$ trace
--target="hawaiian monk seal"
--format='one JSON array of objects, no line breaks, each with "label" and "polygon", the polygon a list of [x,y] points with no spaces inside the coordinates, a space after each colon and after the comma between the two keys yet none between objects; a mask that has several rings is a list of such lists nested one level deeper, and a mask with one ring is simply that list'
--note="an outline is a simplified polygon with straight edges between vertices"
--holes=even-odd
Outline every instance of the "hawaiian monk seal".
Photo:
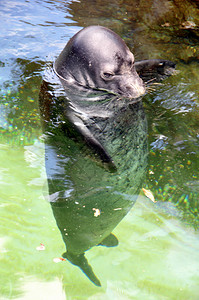
[{"label": "hawaiian monk seal", "polygon": [[[57,136],[50,133],[52,143],[46,145],[46,169],[48,178],[49,196],[54,216],[67,248],[63,256],[72,263],[80,267],[93,283],[100,286],[100,282],[93,271],[85,256],[85,251],[96,245],[116,246],[118,242],[112,231],[125,216],[134,204],[139,193],[147,167],[147,123],[144,111],[140,100],[146,89],[144,82],[163,79],[172,73],[176,64],[169,61],[161,60],[147,60],[135,63],[133,55],[120,37],[109,29],[99,26],[90,26],[77,33],[68,43],[55,62],[54,69],[64,88],[66,94],[62,97],[55,97],[55,101],[50,102],[44,91],[41,91],[40,103],[45,117],[52,109],[53,105],[60,106],[60,118],[54,114],[56,126],[52,129],[56,132],[60,126],[61,132]],[[108,169],[117,171],[111,174],[84,155],[83,151],[79,151],[76,141],[79,134],[87,144]],[[53,116],[46,119],[53,121]]]}]

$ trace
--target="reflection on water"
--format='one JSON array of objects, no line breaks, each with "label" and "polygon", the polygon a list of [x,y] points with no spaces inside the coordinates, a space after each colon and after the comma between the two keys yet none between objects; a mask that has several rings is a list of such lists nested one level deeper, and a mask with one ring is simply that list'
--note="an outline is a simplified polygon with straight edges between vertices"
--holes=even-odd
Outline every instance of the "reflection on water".
[{"label": "reflection on water", "polygon": [[[198,299],[198,248],[198,231],[198,191],[199,169],[198,162],[199,137],[198,124],[199,119],[198,100],[198,57],[199,53],[198,40],[198,2],[185,0],[179,1],[122,1],[112,0],[108,2],[100,1],[49,1],[1,0],[0,4],[1,26],[0,35],[1,41],[0,54],[0,94],[1,98],[0,115],[0,180],[1,184],[0,199],[0,253],[0,299],[53,299],[55,290],[57,299],[165,299]],[[38,97],[43,70],[49,65],[60,52],[70,37],[83,27],[92,24],[99,24],[107,26],[119,34],[126,42],[135,55],[136,60],[151,58],[162,58],[176,61],[179,74],[167,80],[164,85],[157,86],[155,91],[143,99],[148,125],[149,152],[147,178],[143,184],[153,192],[158,203],[154,204],[145,198],[139,196],[133,208],[113,231],[119,242],[119,246],[114,248],[104,247],[94,247],[86,253],[87,260],[100,280],[102,285],[100,289],[94,286],[85,275],[67,261],[54,264],[53,259],[64,251],[60,233],[54,220],[50,206],[43,198],[43,186],[46,179],[44,167],[44,152],[42,141],[38,142],[42,133],[39,117]],[[63,153],[64,157],[58,157],[54,160],[60,162],[65,157],[79,157],[79,166],[88,161],[71,142],[71,147],[74,151]],[[68,198],[73,197],[74,187],[71,183],[76,182],[78,178],[72,178],[72,169],[69,179],[57,180],[66,185],[59,187],[64,191],[68,190]],[[100,179],[107,173],[89,160],[85,167],[91,175],[94,164]],[[56,145],[52,144],[49,148],[53,155],[60,154]],[[45,245],[45,251],[36,251],[41,242]],[[63,151],[63,141],[57,141]],[[74,167],[70,158],[68,163]],[[93,218],[96,211],[91,210]],[[103,215],[94,218],[98,220]]]}]

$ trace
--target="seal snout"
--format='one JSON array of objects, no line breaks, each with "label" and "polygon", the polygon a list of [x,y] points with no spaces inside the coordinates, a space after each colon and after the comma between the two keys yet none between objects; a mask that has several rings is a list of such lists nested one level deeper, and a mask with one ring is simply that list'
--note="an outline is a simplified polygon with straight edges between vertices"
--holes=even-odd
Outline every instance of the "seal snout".
[{"label": "seal snout", "polygon": [[143,96],[145,94],[146,90],[144,83],[138,84],[136,82],[136,84],[132,86],[132,90],[133,89],[136,94],[137,92],[137,97]]},{"label": "seal snout", "polygon": [[121,80],[120,85],[120,90],[119,94],[123,95],[125,97],[132,98],[136,98],[140,97],[144,95],[146,91],[146,88],[143,81],[142,80],[138,75],[136,77],[131,75],[132,76],[124,76],[123,74],[123,80]]}]

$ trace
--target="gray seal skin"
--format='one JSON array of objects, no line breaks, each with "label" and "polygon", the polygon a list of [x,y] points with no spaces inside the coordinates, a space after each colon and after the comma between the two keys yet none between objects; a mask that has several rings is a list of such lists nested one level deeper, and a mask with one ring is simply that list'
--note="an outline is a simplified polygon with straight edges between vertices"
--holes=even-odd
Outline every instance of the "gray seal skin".
[{"label": "gray seal skin", "polygon": [[[133,55],[120,37],[109,29],[99,26],[90,26],[77,33],[68,43],[54,63],[54,70],[61,82],[64,89],[61,93],[57,86],[51,92],[53,99],[49,100],[46,84],[42,85],[40,96],[41,113],[46,121],[56,124],[53,128],[46,143],[46,169],[48,180],[49,198],[54,216],[66,247],[66,252],[62,255],[82,270],[95,285],[100,286],[101,284],[85,257],[85,252],[92,247],[99,245],[110,247],[118,244],[117,238],[112,234],[113,230],[131,209],[137,198],[144,179],[147,166],[147,123],[141,100],[141,96],[146,92],[145,82],[162,80],[173,72],[175,65],[171,62],[163,60],[147,60],[135,63]],[[57,108],[58,114],[53,113]]]},{"label": "gray seal skin", "polygon": [[137,98],[145,93],[145,86],[135,70],[134,61],[134,57],[124,42],[119,36],[109,29],[99,26],[90,26],[80,31],[70,40],[57,59],[54,66],[55,71],[64,85],[76,85],[99,90],[103,90],[119,95],[132,98]]}]

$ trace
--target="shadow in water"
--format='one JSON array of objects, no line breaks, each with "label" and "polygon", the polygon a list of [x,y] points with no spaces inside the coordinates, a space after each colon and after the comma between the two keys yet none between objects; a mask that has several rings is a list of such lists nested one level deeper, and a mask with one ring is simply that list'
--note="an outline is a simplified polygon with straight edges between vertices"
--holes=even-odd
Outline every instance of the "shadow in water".
[{"label": "shadow in water", "polygon": [[[101,115],[95,123],[101,129],[98,133],[98,138],[111,157],[115,167],[114,171],[107,169],[105,164],[100,163],[97,156],[93,154],[91,150],[85,148],[81,142],[77,143],[77,138],[68,133],[68,126],[66,131],[66,123],[58,126],[55,130],[55,134],[51,133],[46,141],[46,170],[48,179],[49,197],[54,216],[66,247],[66,251],[62,256],[68,259],[71,263],[78,266],[97,287],[101,285],[99,280],[94,273],[85,256],[85,251],[95,246],[100,245],[111,247],[118,245],[118,240],[112,233],[113,230],[130,210],[135,202],[140,190],[146,170],[147,162],[147,125],[142,103],[131,103],[121,99],[118,106],[118,99],[114,98],[102,105],[111,105],[112,115],[108,118],[104,118]],[[103,127],[100,124],[103,118]]]}]

